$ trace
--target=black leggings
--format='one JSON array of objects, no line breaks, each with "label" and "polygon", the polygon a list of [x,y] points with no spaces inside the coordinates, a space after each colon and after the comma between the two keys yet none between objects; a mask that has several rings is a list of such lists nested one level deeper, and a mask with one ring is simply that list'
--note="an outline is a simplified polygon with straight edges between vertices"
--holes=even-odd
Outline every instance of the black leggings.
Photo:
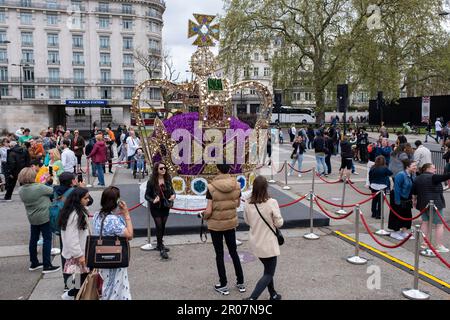
[{"label": "black leggings", "polygon": [[165,231],[166,221],[167,223],[168,216],[153,216],[154,222],[155,220],[156,231],[157,243],[157,247],[158,249],[162,249],[163,243],[163,239]]},{"label": "black leggings", "polygon": [[266,287],[268,290],[271,297],[277,293],[274,288],[274,284],[273,279],[275,273],[277,261],[277,256],[268,258],[259,258],[262,263],[263,263],[264,267],[264,274],[262,278],[258,282],[255,288],[250,297],[255,300],[259,297]]}]

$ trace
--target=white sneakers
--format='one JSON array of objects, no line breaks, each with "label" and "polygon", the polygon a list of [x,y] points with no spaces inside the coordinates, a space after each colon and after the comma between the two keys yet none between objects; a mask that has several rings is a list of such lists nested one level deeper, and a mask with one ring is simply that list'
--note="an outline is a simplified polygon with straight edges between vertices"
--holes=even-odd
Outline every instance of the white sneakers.
[{"label": "white sneakers", "polygon": [[74,300],[74,297],[73,296],[69,296],[68,294],[68,290],[66,293],[65,291],[63,295],[61,295],[61,299],[64,300]]},{"label": "white sneakers", "polygon": [[391,238],[398,240],[403,240],[406,238],[403,235],[403,233],[399,231],[395,232],[392,232],[390,235]]},{"label": "white sneakers", "polygon": [[442,253],[446,253],[450,252],[450,250],[443,245],[439,245],[436,249],[437,252]]}]

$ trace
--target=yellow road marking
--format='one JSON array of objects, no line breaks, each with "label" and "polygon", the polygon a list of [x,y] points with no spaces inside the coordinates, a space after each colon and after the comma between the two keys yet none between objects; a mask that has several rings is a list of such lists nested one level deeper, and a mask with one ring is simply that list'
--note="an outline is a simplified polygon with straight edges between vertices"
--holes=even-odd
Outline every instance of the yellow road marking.
[{"label": "yellow road marking", "polygon": [[[401,260],[398,259],[386,253],[380,251],[360,241],[359,244],[363,247],[376,253],[386,258],[407,268],[413,271],[414,271],[414,267]],[[450,284],[431,275],[421,270],[419,270],[419,274],[427,278],[436,282],[445,287],[450,288]],[[350,241],[355,242],[356,242],[356,240],[349,236],[345,234],[338,231],[334,231],[337,235],[342,237]]]}]

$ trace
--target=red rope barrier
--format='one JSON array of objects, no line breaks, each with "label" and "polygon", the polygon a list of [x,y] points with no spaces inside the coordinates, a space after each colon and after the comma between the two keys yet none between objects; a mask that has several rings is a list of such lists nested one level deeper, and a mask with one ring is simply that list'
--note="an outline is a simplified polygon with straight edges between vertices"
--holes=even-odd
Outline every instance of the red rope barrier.
[{"label": "red rope barrier", "polygon": [[287,163],[284,163],[280,170],[276,172],[277,174],[282,172],[285,167],[285,164]]},{"label": "red rope barrier", "polygon": [[338,217],[333,216],[326,211],[317,200],[316,198],[315,201],[321,211],[326,215],[332,219],[338,220],[342,220],[350,216],[354,211],[355,210],[352,210],[348,213],[342,216]]},{"label": "red rope barrier", "polygon": [[296,167],[294,167],[290,164],[288,164],[289,167],[296,172],[301,173],[308,173],[312,171],[313,170],[312,168],[308,170],[298,170],[294,168]]},{"label": "red rope barrier", "polygon": [[440,261],[450,269],[450,264],[445,260],[443,258],[436,250],[429,241],[426,237],[425,234],[422,233],[424,240],[428,246]]},{"label": "red rope barrier", "polygon": [[387,245],[380,242],[372,233],[365,219],[363,214],[360,214],[361,220],[362,221],[365,228],[370,236],[375,242],[381,246],[386,248],[393,249],[400,247],[405,243],[412,237],[412,233],[411,233],[403,240],[399,243],[395,245]]},{"label": "red rope barrier", "polygon": [[435,208],[436,212],[443,223],[443,224],[448,231],[450,231],[450,228],[446,222],[443,217],[440,213],[437,207],[435,205]]},{"label": "red rope barrier", "polygon": [[306,195],[304,196],[303,196],[298,199],[286,204],[279,205],[279,207],[280,209],[286,207],[290,206],[297,203],[301,201],[307,197],[307,195]]},{"label": "red rope barrier", "polygon": [[366,203],[370,201],[374,198],[379,195],[379,191],[368,198],[360,202],[354,204],[348,205],[343,205],[334,203],[327,200],[318,196],[316,196],[317,198],[318,199],[328,204],[336,207],[349,208],[354,207],[357,205],[361,205]]},{"label": "red rope barrier", "polygon": [[144,204],[144,202],[141,203],[136,205],[128,209],[129,213],[130,212],[136,209]]},{"label": "red rope barrier", "polygon": [[328,184],[335,184],[340,183],[343,181],[341,180],[334,181],[332,182],[325,179],[319,174],[317,174],[317,177],[319,177],[319,179]]},{"label": "red rope barrier", "polygon": [[388,201],[386,195],[384,195],[384,200],[385,202],[388,206],[393,214],[399,218],[400,220],[407,221],[411,221],[415,220],[421,216],[422,216],[424,212],[428,209],[428,206],[421,211],[417,216],[410,218],[405,218],[401,216],[393,209],[391,205]]},{"label": "red rope barrier", "polygon": [[348,181],[352,183],[349,183],[349,184],[351,187],[353,189],[358,193],[365,196],[369,196],[373,194],[371,193],[366,193],[361,191],[355,187],[353,182],[350,181]]}]

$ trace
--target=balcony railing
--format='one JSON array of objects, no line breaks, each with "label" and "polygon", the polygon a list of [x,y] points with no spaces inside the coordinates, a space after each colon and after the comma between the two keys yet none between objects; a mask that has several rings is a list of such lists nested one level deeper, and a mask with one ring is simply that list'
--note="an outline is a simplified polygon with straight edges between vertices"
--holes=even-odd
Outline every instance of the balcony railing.
[{"label": "balcony railing", "polygon": [[162,13],[159,12],[147,11],[146,14],[147,17],[157,18],[162,20]]},{"label": "balcony railing", "polygon": [[21,59],[21,64],[35,64],[35,60],[33,59]]},{"label": "balcony railing", "polygon": [[124,10],[121,8],[117,8],[107,7],[109,8],[96,7],[95,10],[96,13],[104,14],[106,13],[124,15],[135,15],[137,11],[133,10]]},{"label": "balcony railing", "polygon": [[103,61],[104,62],[99,62],[99,66],[104,67],[111,67],[111,62],[107,62]]},{"label": "balcony railing", "polygon": [[13,1],[15,0],[7,0],[0,2],[0,5],[3,7],[22,8],[33,9],[57,10],[60,11],[66,11],[68,7],[67,5],[55,4],[54,3],[50,4],[49,3],[32,1],[27,3],[28,2],[23,2],[19,0]]},{"label": "balcony railing", "polygon": [[83,61],[72,61],[72,65],[75,66],[84,66],[85,64],[85,62]]},{"label": "balcony railing", "polygon": [[125,63],[124,61],[123,66],[123,67],[128,68],[133,68],[134,67],[134,63]]},{"label": "balcony railing", "polygon": [[4,63],[2,64],[8,63],[8,59],[0,59],[0,63]]},{"label": "balcony railing", "polygon": [[59,61],[53,60],[47,60],[47,64],[50,65],[60,65],[60,61],[58,60]]}]

